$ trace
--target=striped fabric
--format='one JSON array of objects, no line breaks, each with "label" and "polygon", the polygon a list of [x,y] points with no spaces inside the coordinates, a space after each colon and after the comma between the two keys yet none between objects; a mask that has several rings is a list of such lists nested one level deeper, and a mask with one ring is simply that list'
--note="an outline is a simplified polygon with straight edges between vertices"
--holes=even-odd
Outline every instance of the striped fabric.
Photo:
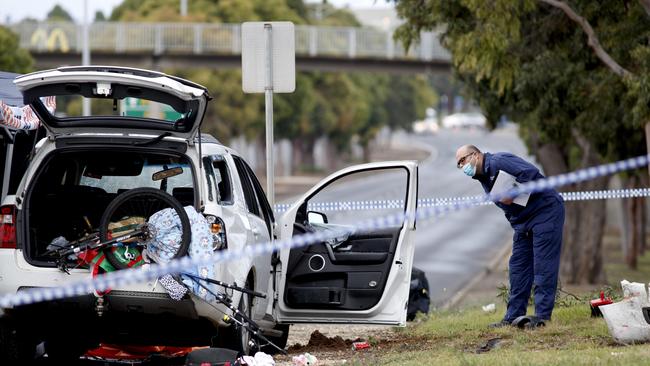
[{"label": "striped fabric", "polygon": [[[26,130],[32,130],[40,128],[40,121],[37,116],[29,105],[18,107],[12,107],[0,100],[0,123],[12,128]],[[55,96],[48,96],[41,99],[50,113],[54,113],[56,106],[56,100]]]}]

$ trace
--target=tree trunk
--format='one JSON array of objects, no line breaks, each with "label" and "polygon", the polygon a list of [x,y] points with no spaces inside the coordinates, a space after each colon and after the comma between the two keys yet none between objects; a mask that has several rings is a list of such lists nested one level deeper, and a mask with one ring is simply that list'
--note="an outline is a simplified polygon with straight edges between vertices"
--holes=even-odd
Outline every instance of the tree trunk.
[{"label": "tree trunk", "polygon": [[[639,232],[637,219],[638,211],[638,200],[635,198],[624,199],[627,219],[626,229],[628,232],[625,255],[625,261],[629,268],[633,269],[637,269],[637,259],[639,252]],[[632,188],[636,186],[636,177],[633,176],[627,180],[626,188]]]},{"label": "tree trunk", "polygon": [[[650,121],[647,121],[645,125],[645,135],[646,145],[647,151],[646,149],[646,154],[650,155]],[[648,167],[648,172],[650,177],[650,164]]]},{"label": "tree trunk", "polygon": [[[592,200],[590,201],[576,201],[565,204],[566,214],[561,261],[561,275],[565,283],[575,284],[582,283],[597,283],[604,279],[602,268],[602,239],[605,223],[605,200]],[[563,152],[557,144],[552,143],[538,146],[535,153],[547,176],[565,173],[569,170]],[[599,190],[607,188],[608,176],[566,187],[560,188],[560,190]],[[581,165],[585,167],[599,163],[599,159],[587,142],[582,140],[583,160]]]},{"label": "tree trunk", "polygon": [[363,154],[363,162],[365,163],[369,163],[371,160],[371,143],[369,142],[365,142],[367,143],[362,144]]},{"label": "tree trunk", "polygon": [[314,141],[303,138],[296,138],[292,140],[293,167],[292,171],[305,171],[306,169],[310,170],[314,168],[315,163],[314,158],[314,150],[313,152]]}]

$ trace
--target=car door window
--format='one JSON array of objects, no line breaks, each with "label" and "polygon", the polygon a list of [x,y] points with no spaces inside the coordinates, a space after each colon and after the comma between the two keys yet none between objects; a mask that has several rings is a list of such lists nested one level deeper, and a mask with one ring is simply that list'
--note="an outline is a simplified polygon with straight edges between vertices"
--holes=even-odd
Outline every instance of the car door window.
[{"label": "car door window", "polygon": [[231,179],[230,178],[228,166],[223,156],[217,155],[202,158],[208,186],[208,201],[216,201],[220,204],[225,205],[233,204]]},{"label": "car door window", "polygon": [[[408,173],[406,169],[398,168],[371,170],[343,176],[331,182],[311,196],[307,202],[306,211],[311,212],[317,212],[323,215],[329,225],[354,225],[364,220],[396,214],[405,212],[406,204],[407,187],[403,182],[407,181]],[[308,215],[303,210],[301,219],[308,221],[310,216],[314,219],[314,215]]]},{"label": "car door window", "polygon": [[244,162],[242,162],[245,167],[247,171],[252,184],[253,189],[260,207],[261,212],[266,223],[267,229],[269,233],[270,237],[272,230],[271,230],[274,219],[272,208],[271,208],[265,193],[262,187],[251,168]]},{"label": "car door window", "polygon": [[250,179],[245,164],[241,158],[233,156],[238,175],[241,183],[247,208],[249,212],[257,216],[261,217],[261,214],[258,202]]}]

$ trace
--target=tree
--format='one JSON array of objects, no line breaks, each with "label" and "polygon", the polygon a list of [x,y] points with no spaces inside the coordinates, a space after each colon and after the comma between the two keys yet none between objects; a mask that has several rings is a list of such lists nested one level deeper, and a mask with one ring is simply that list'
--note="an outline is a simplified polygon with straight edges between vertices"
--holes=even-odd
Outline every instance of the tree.
[{"label": "tree", "polygon": [[32,71],[33,59],[27,50],[20,48],[18,35],[14,33],[7,28],[0,26],[0,70],[9,72],[24,73]]},{"label": "tree", "polygon": [[97,22],[105,21],[107,20],[105,15],[104,14],[101,10],[97,10],[95,14],[94,21]]},{"label": "tree", "polygon": [[[343,73],[302,72],[297,74],[295,93],[274,95],[275,107],[274,117],[276,138],[290,138],[294,148],[293,165],[311,170],[314,164],[313,151],[316,140],[326,136],[333,161],[341,160],[334,155],[348,149],[351,140],[357,136],[367,154],[369,144],[381,127],[390,123],[393,128],[409,127],[417,113],[424,113],[425,107],[431,105],[433,92],[425,79],[419,78],[412,80],[407,77],[390,77],[373,74],[358,75]],[[318,19],[312,17],[314,4],[307,5],[301,0],[193,0],[188,2],[188,16],[181,19],[178,8],[178,0],[125,0],[111,13],[110,20],[131,21],[180,21],[222,23],[235,23],[254,20],[290,20],[297,24],[320,24],[342,26],[359,26],[352,12],[325,4],[321,6],[324,10]],[[187,69],[165,71],[196,81],[208,87],[215,99],[210,105],[202,128],[226,143],[232,137],[243,135],[250,141],[263,147],[265,126],[263,98],[259,95],[245,94],[241,91],[241,72],[233,70],[213,71],[208,70]],[[389,115],[389,108],[397,108],[400,101],[404,101],[406,105],[398,107],[401,114]],[[389,104],[386,97],[394,93],[400,93],[403,99],[393,98]],[[391,94],[389,88],[396,88]]]},{"label": "tree", "polygon": [[47,21],[63,21],[72,22],[73,20],[72,16],[61,6],[57,4],[48,13],[46,17]]},{"label": "tree", "polygon": [[[409,21],[398,30],[398,36],[407,43],[417,39],[420,30],[444,27],[443,42],[451,51],[456,75],[464,82],[469,93],[476,98],[493,125],[504,112],[519,122],[523,137],[549,175],[603,162],[646,153],[640,127],[646,122],[648,94],[640,91],[648,88],[642,82],[631,83],[628,77],[611,71],[593,46],[601,43],[611,56],[629,69],[639,69],[644,76],[649,53],[647,40],[650,35],[642,8],[637,5],[630,6],[617,2],[596,3],[584,0],[572,2],[586,20],[592,20],[593,31],[601,36],[597,44],[560,9],[549,4],[550,0],[532,0],[518,1],[498,0],[487,2],[466,0],[421,2],[414,0],[400,0],[397,4],[398,13]],[[604,201],[590,201],[568,205],[561,273],[570,282],[594,282],[602,279],[601,243],[604,224]],[[572,189],[601,189],[607,186],[606,178],[568,187]]]}]

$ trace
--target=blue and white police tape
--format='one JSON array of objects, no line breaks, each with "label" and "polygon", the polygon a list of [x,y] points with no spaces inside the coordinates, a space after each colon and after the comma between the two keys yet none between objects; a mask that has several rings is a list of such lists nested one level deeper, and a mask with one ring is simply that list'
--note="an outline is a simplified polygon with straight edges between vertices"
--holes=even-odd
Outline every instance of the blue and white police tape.
[{"label": "blue and white police tape", "polygon": [[[363,221],[357,224],[332,230],[298,235],[291,238],[252,245],[239,250],[230,249],[217,252],[210,256],[202,257],[185,257],[165,263],[150,265],[108,273],[92,278],[67,283],[59,287],[41,288],[29,288],[10,294],[0,295],[0,307],[5,308],[89,294],[95,290],[104,291],[111,288],[155,279],[165,274],[178,273],[189,268],[271,253],[279,250],[296,248],[325,241],[358,231],[367,231],[395,227],[412,218],[403,213],[399,213]],[[428,207],[417,210],[416,219],[422,220],[440,216],[449,212],[471,207],[481,202],[496,201],[506,198],[513,198],[522,193],[533,193],[569,184],[581,182],[597,177],[646,166],[649,160],[648,155],[577,171],[523,184],[518,188],[506,192],[478,197],[472,200],[460,201],[450,205]]]},{"label": "blue and white police tape", "polygon": [[[365,201],[346,201],[314,202],[308,204],[308,210],[323,212],[348,211],[357,210],[361,211],[376,210],[403,209],[404,205],[404,200],[367,200]],[[572,201],[614,199],[640,197],[650,197],[650,188],[635,188],[631,189],[620,189],[589,191],[559,192],[565,201]],[[486,205],[493,204],[493,201],[483,201],[484,195],[477,195],[473,196],[445,197],[439,197],[418,199],[417,208],[454,205],[460,202],[465,202],[469,201],[474,202],[478,205]],[[275,211],[278,213],[286,211],[291,205],[286,204],[277,204]]]}]

